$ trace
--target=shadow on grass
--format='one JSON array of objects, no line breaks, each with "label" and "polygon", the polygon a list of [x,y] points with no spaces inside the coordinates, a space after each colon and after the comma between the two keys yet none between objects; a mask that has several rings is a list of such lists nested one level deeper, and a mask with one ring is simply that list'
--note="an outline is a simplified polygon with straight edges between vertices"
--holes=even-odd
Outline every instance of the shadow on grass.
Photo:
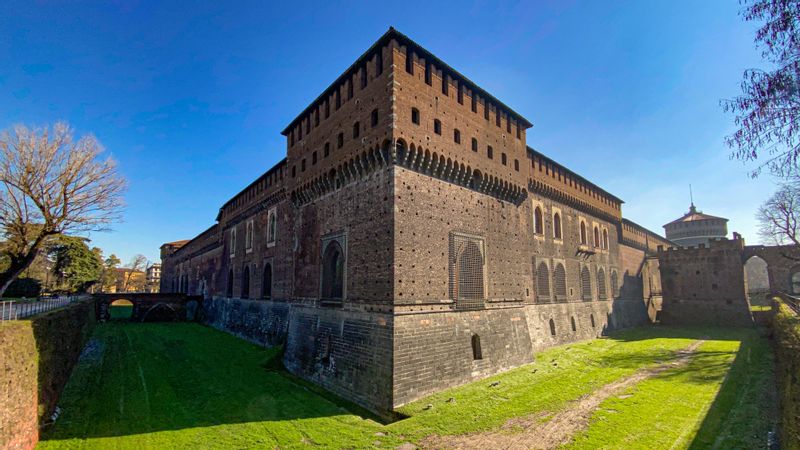
[{"label": "shadow on grass", "polygon": [[281,365],[279,350],[261,348],[216,330],[195,324],[174,323],[168,324],[115,322],[100,324],[73,374],[60,402],[63,412],[56,425],[43,433],[42,440],[54,440],[125,436],[164,431],[202,428],[223,425],[262,422],[291,421],[353,414],[377,421],[377,417],[366,410],[288,373]]},{"label": "shadow on grass", "polygon": [[777,407],[776,388],[774,376],[774,358],[768,341],[754,332],[742,339],[739,350],[719,390],[689,448],[694,449],[717,448],[766,448],[769,431],[774,430],[777,422]]}]

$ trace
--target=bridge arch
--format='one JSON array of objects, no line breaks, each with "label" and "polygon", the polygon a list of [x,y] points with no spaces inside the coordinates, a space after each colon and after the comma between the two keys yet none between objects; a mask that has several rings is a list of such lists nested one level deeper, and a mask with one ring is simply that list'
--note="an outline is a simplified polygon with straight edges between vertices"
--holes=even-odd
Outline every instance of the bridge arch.
[{"label": "bridge arch", "polygon": [[156,321],[173,321],[194,320],[195,312],[202,303],[203,296],[192,296],[181,293],[160,294],[140,293],[117,293],[113,294],[94,294],[96,317],[98,321],[106,321],[111,319],[111,305],[123,303],[132,305],[132,310],[128,320],[133,322]]}]

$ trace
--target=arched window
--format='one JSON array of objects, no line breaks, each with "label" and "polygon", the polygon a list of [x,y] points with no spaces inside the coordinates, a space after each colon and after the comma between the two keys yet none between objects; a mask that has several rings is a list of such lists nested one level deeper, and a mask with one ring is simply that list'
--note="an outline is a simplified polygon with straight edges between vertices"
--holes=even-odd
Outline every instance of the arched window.
[{"label": "arched window", "polygon": [[606,286],[605,273],[603,268],[599,268],[597,275],[598,295],[599,300],[606,300],[607,298]]},{"label": "arched window", "polygon": [[250,284],[250,270],[249,266],[245,266],[243,270],[242,277],[242,281],[240,298],[244,298],[245,299],[249,298]]},{"label": "arched window", "polygon": [[543,216],[542,209],[537,206],[534,211],[534,234],[543,234]]},{"label": "arched window", "polygon": [[272,299],[272,268],[270,263],[266,263],[264,267],[262,279],[262,298],[267,299]]},{"label": "arched window", "polygon": [[619,286],[618,275],[616,271],[612,271],[611,273],[611,277],[610,281],[611,285],[611,292],[613,297],[618,297],[619,295]]},{"label": "arched window", "polygon": [[480,336],[476,334],[474,334],[471,339],[471,343],[473,355],[473,360],[482,360],[482,351],[481,347]]},{"label": "arched window", "polygon": [[595,226],[593,229],[594,245],[595,249],[600,247],[600,236],[598,227]]},{"label": "arched window", "polygon": [[343,300],[344,279],[344,255],[341,247],[337,241],[330,241],[327,245],[323,254],[322,265],[322,298],[329,300]]},{"label": "arched window", "polygon": [[480,243],[469,239],[460,239],[456,238],[454,243],[456,255],[455,262],[456,266],[454,272],[457,279],[455,284],[456,290],[456,300],[480,300],[484,299],[484,275],[483,270],[484,266],[483,255]]},{"label": "arched window", "polygon": [[586,227],[585,222],[581,221],[580,224],[580,242],[582,245],[586,245],[587,243]]},{"label": "arched window", "polygon": [[555,265],[553,276],[555,296],[556,296],[556,300],[561,301],[566,300],[567,295],[566,280],[566,274],[564,266],[560,262]]},{"label": "arched window", "polygon": [[458,144],[462,143],[461,142],[461,134],[459,130],[458,129],[454,129],[454,142]]},{"label": "arched window", "polygon": [[442,130],[441,121],[437,119],[435,119],[434,122],[434,132],[439,135],[443,134],[442,133]]},{"label": "arched window", "polygon": [[549,302],[551,299],[549,285],[549,271],[548,267],[545,262],[540,262],[536,270],[536,289],[537,299],[541,302]]},{"label": "arched window", "polygon": [[556,336],[556,329],[555,324],[553,319],[550,319],[549,321],[549,325],[551,336]]},{"label": "arched window", "polygon": [[229,298],[233,297],[233,271],[232,267],[229,271],[227,282],[226,292],[226,296]]},{"label": "arched window", "polygon": [[603,232],[603,248],[605,249],[609,249],[609,241],[608,230],[604,229]]},{"label": "arched window", "polygon": [[274,243],[276,240],[277,215],[276,210],[275,209],[268,211],[268,226],[267,243]]},{"label": "arched window", "polygon": [[581,271],[581,287],[582,299],[585,301],[592,301],[591,281],[589,269],[585,265]]},{"label": "arched window", "polygon": [[576,322],[574,316],[571,316],[570,318],[571,324],[571,328],[573,332],[576,332]]},{"label": "arched window", "polygon": [[562,232],[561,219],[560,215],[557,211],[553,217],[553,230],[554,238],[557,239],[562,239]]}]

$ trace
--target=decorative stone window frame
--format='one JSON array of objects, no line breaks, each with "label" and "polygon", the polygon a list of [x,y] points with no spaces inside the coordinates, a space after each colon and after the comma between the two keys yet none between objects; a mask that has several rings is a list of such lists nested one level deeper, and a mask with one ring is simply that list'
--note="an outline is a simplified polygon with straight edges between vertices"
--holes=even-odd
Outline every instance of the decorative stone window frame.
[{"label": "decorative stone window frame", "polygon": [[[534,273],[534,301],[539,304],[546,303],[553,303],[555,300],[553,285],[553,268],[554,266],[551,259],[546,257],[544,258],[535,258],[533,263]],[[548,293],[546,297],[541,294],[539,287],[539,268],[543,263],[547,268],[547,281]]]},{"label": "decorative stone window frame", "polygon": [[[551,292],[552,297],[554,302],[559,303],[570,301],[569,280],[569,274],[567,260],[562,258],[552,258],[550,264]],[[565,276],[565,292],[563,298],[558,295],[557,291],[555,275],[556,268],[559,264],[563,267]]]},{"label": "decorative stone window frame", "polygon": [[277,207],[273,207],[268,210],[267,217],[267,224],[266,228],[267,232],[266,234],[267,248],[271,248],[275,246],[277,239]]},{"label": "decorative stone window frame", "polygon": [[[602,234],[601,230],[602,224],[592,219],[591,229],[586,231],[589,231],[589,246],[596,251],[602,251]],[[595,246],[594,232],[596,228],[598,232],[596,245]]]},{"label": "decorative stone window frame", "polygon": [[[580,249],[584,250],[588,250],[590,247],[590,242],[591,228],[587,219],[583,216],[579,215],[577,221],[576,221],[578,229],[578,245]],[[582,240],[581,231],[581,224],[583,224],[585,228],[585,241]]]},{"label": "decorative stone window frame", "polygon": [[[546,234],[546,228],[545,224],[546,210],[544,204],[540,201],[536,199],[531,199],[531,226],[532,234],[535,239],[539,241],[544,241]],[[542,222],[541,224],[542,230],[541,234],[536,232],[536,210],[537,206],[542,212]]]},{"label": "decorative stone window frame", "polygon": [[236,255],[236,241],[237,239],[236,226],[234,226],[230,228],[229,233],[229,257],[233,259]]},{"label": "decorative stone window frame", "polygon": [[328,306],[342,306],[347,299],[348,261],[347,230],[328,234],[322,237],[321,241],[319,271],[318,297],[321,301],[321,304],[324,306],[323,292],[324,263],[323,262],[324,253],[329,243],[336,242],[342,250],[343,255],[342,282],[342,292],[341,305],[337,302]]},{"label": "decorative stone window frame", "polygon": [[[580,301],[589,302],[596,300],[596,296],[597,290],[595,285],[596,279],[596,266],[594,269],[592,264],[586,263],[581,263],[579,266],[578,279],[579,293],[579,297]],[[584,298],[583,285],[583,271],[585,267],[589,275],[589,283],[588,283],[590,294],[589,299]]]},{"label": "decorative stone window frame", "polygon": [[[551,207],[551,212],[550,216],[551,218],[552,228],[551,233],[553,237],[553,242],[560,245],[564,243],[564,214],[560,208],[556,207]],[[556,232],[555,219],[555,215],[558,214],[560,219],[560,238],[556,237],[555,230]]]},{"label": "decorative stone window frame", "polygon": [[254,237],[254,221],[251,219],[246,222],[245,245],[245,253],[251,253],[253,249]]},{"label": "decorative stone window frame", "polygon": [[[458,231],[452,231],[449,233],[448,246],[448,297],[457,308],[464,306],[468,308],[479,306],[490,300],[488,289],[488,261],[486,240],[484,236]],[[458,240],[471,241],[477,245],[482,259],[481,264],[482,277],[481,281],[483,294],[482,299],[470,299],[458,298],[458,282],[455,276],[458,270],[457,254],[453,251]]]},{"label": "decorative stone window frame", "polygon": [[606,253],[608,253],[610,249],[610,235],[607,226],[603,225],[600,232],[601,245],[601,249]]}]

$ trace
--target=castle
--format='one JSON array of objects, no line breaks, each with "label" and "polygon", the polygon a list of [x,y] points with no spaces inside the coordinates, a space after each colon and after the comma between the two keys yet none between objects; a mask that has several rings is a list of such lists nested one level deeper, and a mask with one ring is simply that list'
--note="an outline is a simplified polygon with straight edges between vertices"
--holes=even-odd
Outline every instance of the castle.
[{"label": "castle", "polygon": [[600,336],[606,331],[645,323],[656,317],[661,290],[656,247],[669,247],[671,242],[622,217],[622,200],[526,144],[528,120],[400,32],[391,28],[284,129],[287,156],[220,207],[215,224],[191,240],[163,244],[161,291],[204,295],[204,322],[262,345],[283,345],[286,369],[380,414],[389,415],[393,409],[430,393],[533,361],[535,351],[554,345]]}]

